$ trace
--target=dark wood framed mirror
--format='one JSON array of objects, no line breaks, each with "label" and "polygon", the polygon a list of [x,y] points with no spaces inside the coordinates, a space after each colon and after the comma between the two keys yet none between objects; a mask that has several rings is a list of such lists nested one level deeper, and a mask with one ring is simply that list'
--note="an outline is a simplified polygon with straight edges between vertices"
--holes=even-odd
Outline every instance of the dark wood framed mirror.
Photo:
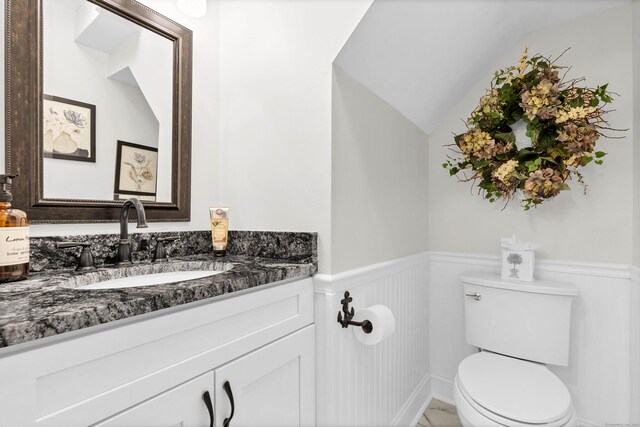
[{"label": "dark wood framed mirror", "polygon": [[[117,200],[117,196],[100,198],[68,196],[60,197],[45,192],[45,169],[43,117],[44,98],[54,94],[44,92],[43,52],[47,35],[43,30],[43,1],[6,0],[6,12],[6,80],[6,173],[20,174],[12,185],[13,205],[27,212],[32,223],[108,222],[117,221],[123,200]],[[192,31],[134,0],[70,0],[85,3],[101,13],[109,13],[125,24],[139,27],[169,41],[172,47],[172,56],[169,60],[171,91],[167,100],[171,105],[166,135],[168,160],[156,168],[157,174],[166,174],[166,200],[156,201],[140,197],[144,204],[148,221],[188,221],[190,217],[191,167],[192,65]],[[59,162],[68,161],[61,167],[92,167],[91,161],[75,162],[66,155],[66,160],[54,159]],[[95,179],[76,176],[72,179],[87,187],[96,184]],[[106,183],[113,192],[113,178]],[[99,40],[112,38],[102,36]],[[137,196],[133,190],[130,195]]]}]

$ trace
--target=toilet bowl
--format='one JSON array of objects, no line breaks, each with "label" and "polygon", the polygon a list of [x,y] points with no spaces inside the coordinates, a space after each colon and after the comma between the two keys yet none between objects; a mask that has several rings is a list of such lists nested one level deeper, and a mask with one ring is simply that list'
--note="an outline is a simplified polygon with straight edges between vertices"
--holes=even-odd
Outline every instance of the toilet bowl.
[{"label": "toilet bowl", "polygon": [[568,389],[545,365],[567,366],[569,362],[571,311],[572,300],[579,294],[577,288],[570,284],[541,280],[533,282],[521,282],[503,279],[493,272],[466,273],[462,278],[464,291],[466,342],[482,350],[464,359],[459,365],[454,384],[454,398],[461,421],[465,427],[486,427],[499,426],[522,427],[577,427],[577,419]]},{"label": "toilet bowl", "polygon": [[466,427],[497,427],[501,426],[524,427],[576,427],[577,422],[570,395],[563,383],[550,371],[544,365],[489,352],[480,352],[468,357],[460,363],[454,383],[454,398],[462,424]]}]

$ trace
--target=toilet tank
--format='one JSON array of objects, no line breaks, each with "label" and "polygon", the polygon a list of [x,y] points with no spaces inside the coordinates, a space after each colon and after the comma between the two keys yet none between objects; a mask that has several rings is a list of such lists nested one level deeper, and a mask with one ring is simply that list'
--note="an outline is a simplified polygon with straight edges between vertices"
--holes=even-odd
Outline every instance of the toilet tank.
[{"label": "toilet tank", "polygon": [[532,282],[520,282],[501,279],[499,274],[487,273],[469,273],[462,276],[465,297],[466,340],[470,344],[486,350],[527,360],[563,366],[568,365],[570,340],[571,312],[572,301],[578,294],[577,288],[570,284],[539,280]]}]

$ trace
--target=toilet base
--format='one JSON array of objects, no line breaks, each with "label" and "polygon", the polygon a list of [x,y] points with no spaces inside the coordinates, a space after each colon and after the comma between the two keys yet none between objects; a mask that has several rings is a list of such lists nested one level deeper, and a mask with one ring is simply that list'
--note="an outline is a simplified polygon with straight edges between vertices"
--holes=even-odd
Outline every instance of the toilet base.
[{"label": "toilet base", "polygon": [[[499,423],[487,417],[479,412],[468,402],[466,397],[462,393],[458,384],[458,379],[456,375],[453,387],[454,400],[460,421],[464,427],[486,427],[525,426],[525,423],[503,424]],[[564,427],[577,427],[578,425],[575,411],[573,411],[571,418],[565,423],[560,426]],[[546,425],[536,424],[535,427],[543,427]],[[556,424],[548,424],[551,425],[558,425]]]}]

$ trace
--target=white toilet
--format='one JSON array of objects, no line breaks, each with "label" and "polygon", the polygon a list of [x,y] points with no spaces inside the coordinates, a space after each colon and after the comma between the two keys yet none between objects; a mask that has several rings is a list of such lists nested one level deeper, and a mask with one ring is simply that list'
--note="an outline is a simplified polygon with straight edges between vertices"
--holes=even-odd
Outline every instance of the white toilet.
[{"label": "white toilet", "polygon": [[466,427],[487,427],[491,426],[544,427],[577,426],[577,417],[574,411],[570,394],[566,387],[544,364],[568,366],[571,310],[572,299],[579,293],[574,285],[546,281],[522,282],[503,280],[498,274],[482,273],[469,273],[462,277],[465,295],[466,337],[469,344],[479,347],[481,351],[466,358],[459,365],[454,384],[454,398],[462,424]]}]

